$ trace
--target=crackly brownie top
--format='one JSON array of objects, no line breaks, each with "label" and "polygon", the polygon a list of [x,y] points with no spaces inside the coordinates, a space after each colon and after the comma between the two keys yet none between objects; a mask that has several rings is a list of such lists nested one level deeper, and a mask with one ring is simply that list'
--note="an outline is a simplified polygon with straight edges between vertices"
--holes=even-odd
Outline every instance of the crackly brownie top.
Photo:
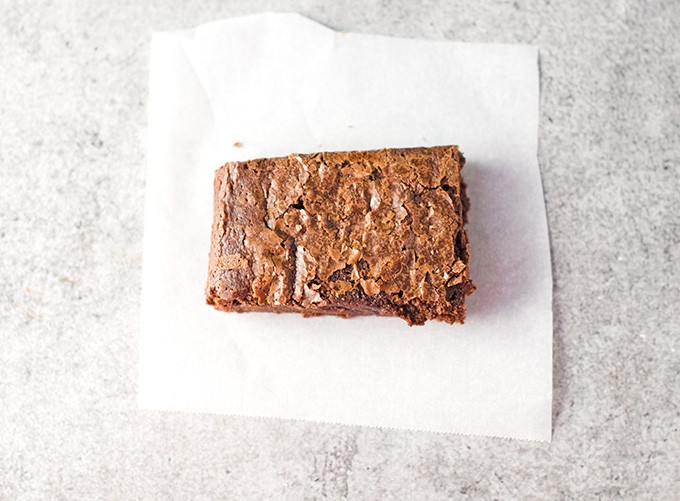
[{"label": "crackly brownie top", "polygon": [[444,302],[448,290],[467,277],[467,248],[458,240],[463,220],[460,196],[460,173],[464,160],[455,146],[443,147],[291,155],[287,157],[228,163],[216,174],[216,215],[212,261],[213,284],[220,284],[215,291],[224,299],[263,305],[322,306],[330,301],[329,294],[339,297],[361,288],[366,295],[398,294],[401,301]]}]

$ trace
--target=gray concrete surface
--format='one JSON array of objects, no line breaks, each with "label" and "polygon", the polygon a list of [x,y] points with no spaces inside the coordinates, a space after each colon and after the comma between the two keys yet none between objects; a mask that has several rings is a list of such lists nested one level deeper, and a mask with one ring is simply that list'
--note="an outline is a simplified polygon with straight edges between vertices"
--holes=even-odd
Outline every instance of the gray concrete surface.
[{"label": "gray concrete surface", "polygon": [[[677,499],[680,488],[680,313],[680,3],[673,1],[502,1],[460,2],[396,0],[392,2],[251,1],[121,2],[5,2],[0,7],[0,498],[5,499],[599,499]],[[144,190],[148,52],[151,31],[189,27],[209,20],[270,10],[296,11],[336,29],[401,36],[470,41],[535,43],[540,47],[542,81],[540,159],[551,233],[555,283],[555,373],[554,442],[550,444],[205,415],[151,413],[136,411],[135,396]]]}]

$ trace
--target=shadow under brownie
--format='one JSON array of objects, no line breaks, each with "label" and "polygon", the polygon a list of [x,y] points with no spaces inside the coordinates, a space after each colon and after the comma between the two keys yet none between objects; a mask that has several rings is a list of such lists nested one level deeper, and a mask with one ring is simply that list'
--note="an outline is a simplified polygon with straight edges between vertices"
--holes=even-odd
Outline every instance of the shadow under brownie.
[{"label": "shadow under brownie", "polygon": [[226,311],[298,312],[306,316],[328,314],[344,316],[365,315],[398,316],[413,325],[432,319],[461,324],[465,318],[465,297],[475,290],[468,268],[470,249],[464,225],[469,204],[460,172],[466,161],[456,146],[316,153],[229,163],[217,170],[215,176],[214,217],[206,294],[207,303]]}]

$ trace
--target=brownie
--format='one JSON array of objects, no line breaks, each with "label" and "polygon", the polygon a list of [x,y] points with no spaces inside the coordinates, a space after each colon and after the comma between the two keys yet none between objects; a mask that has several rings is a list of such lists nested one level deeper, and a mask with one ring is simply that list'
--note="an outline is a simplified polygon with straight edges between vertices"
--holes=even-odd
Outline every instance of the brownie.
[{"label": "brownie", "polygon": [[315,153],[228,163],[215,172],[214,216],[207,288],[207,303],[226,311],[300,312],[305,316],[327,314],[344,316],[365,315],[398,316],[412,325],[434,319],[452,323],[465,321],[465,297],[475,290],[468,268],[470,249],[464,225],[469,204],[460,172],[466,160],[455,145],[438,147]]}]

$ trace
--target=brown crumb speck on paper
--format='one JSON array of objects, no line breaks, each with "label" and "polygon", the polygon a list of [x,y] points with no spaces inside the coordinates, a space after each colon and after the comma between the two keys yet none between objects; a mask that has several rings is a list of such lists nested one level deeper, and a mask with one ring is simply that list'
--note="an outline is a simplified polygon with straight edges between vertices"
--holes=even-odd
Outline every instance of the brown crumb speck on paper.
[{"label": "brown crumb speck on paper", "polygon": [[233,143],[233,147],[238,148],[242,148],[243,146],[242,142],[241,142],[238,141]]}]

